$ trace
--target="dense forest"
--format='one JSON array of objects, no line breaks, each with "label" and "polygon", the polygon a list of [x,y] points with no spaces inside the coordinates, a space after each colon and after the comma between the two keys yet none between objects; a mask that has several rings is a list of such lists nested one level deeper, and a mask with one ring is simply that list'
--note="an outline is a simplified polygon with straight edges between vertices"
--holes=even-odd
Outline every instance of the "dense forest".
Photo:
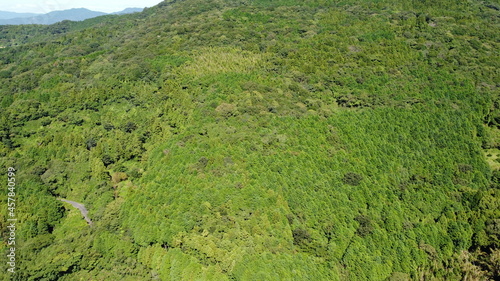
[{"label": "dense forest", "polygon": [[[500,4],[498,0],[341,0],[172,0],[132,15],[104,16],[80,22],[67,21],[47,26],[36,25],[0,26],[0,162],[3,188],[0,212],[3,269],[0,273],[1,280],[260,280],[499,280],[500,274]],[[16,273],[7,272],[6,256],[9,251],[8,167],[15,168],[16,194]],[[57,198],[64,198],[84,203],[94,224],[88,225],[78,210]]]}]

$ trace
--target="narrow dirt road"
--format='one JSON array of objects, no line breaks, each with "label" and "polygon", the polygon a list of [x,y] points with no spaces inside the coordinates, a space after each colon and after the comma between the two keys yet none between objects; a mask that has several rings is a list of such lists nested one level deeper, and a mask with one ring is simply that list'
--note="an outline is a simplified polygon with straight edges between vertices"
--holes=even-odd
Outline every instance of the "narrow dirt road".
[{"label": "narrow dirt road", "polygon": [[88,216],[88,211],[83,204],[76,202],[60,198],[58,198],[58,200],[69,203],[70,204],[76,208],[80,210],[81,214],[82,214],[89,225],[92,225],[92,222]]}]

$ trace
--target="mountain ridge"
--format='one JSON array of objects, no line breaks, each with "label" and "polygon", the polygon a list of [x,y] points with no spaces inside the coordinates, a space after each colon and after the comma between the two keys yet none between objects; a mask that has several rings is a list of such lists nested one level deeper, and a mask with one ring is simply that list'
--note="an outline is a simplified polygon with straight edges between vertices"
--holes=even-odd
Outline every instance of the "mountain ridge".
[{"label": "mountain ridge", "polygon": [[0,19],[11,19],[16,18],[31,17],[40,15],[42,14],[36,13],[21,13],[5,11],[0,11]]},{"label": "mountain ridge", "polygon": [[[25,14],[21,17],[9,18],[0,18],[0,25],[15,25],[38,24],[50,25],[65,20],[78,21],[82,21],[87,19],[105,15],[120,15],[132,13],[139,12],[143,10],[142,8],[127,8],[123,10],[118,12],[108,13],[93,11],[85,8],[73,8],[65,10],[58,11],[54,11],[44,14]],[[0,11],[0,16],[2,15],[2,11]],[[12,13],[11,16],[17,13]]]}]

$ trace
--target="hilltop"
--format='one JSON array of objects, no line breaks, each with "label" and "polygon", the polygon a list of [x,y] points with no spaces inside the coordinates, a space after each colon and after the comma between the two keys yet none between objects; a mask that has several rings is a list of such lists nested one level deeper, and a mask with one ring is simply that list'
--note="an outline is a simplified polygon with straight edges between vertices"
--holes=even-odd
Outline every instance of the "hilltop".
[{"label": "hilltop", "polygon": [[[500,156],[499,5],[494,1],[395,1],[249,0],[168,0],[142,12],[120,16],[104,16],[76,23],[64,22],[47,26],[0,26],[0,137],[0,166],[17,169],[17,272],[13,280],[459,280],[466,278],[499,279]],[[57,197],[83,203],[94,225],[88,226],[78,210],[64,205]],[[7,217],[7,208],[1,208],[2,217]]]}]

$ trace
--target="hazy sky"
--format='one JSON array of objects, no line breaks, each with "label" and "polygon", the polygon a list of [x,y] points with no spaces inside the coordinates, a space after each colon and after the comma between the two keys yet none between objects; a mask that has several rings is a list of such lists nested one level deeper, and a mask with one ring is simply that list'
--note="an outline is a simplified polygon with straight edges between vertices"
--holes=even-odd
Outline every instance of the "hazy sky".
[{"label": "hazy sky", "polygon": [[151,7],[163,1],[161,0],[0,0],[0,10],[3,11],[20,12],[41,13],[45,13],[58,10],[64,10],[74,8],[86,8],[95,11],[108,12],[117,12],[129,7],[139,7],[137,8]]}]

